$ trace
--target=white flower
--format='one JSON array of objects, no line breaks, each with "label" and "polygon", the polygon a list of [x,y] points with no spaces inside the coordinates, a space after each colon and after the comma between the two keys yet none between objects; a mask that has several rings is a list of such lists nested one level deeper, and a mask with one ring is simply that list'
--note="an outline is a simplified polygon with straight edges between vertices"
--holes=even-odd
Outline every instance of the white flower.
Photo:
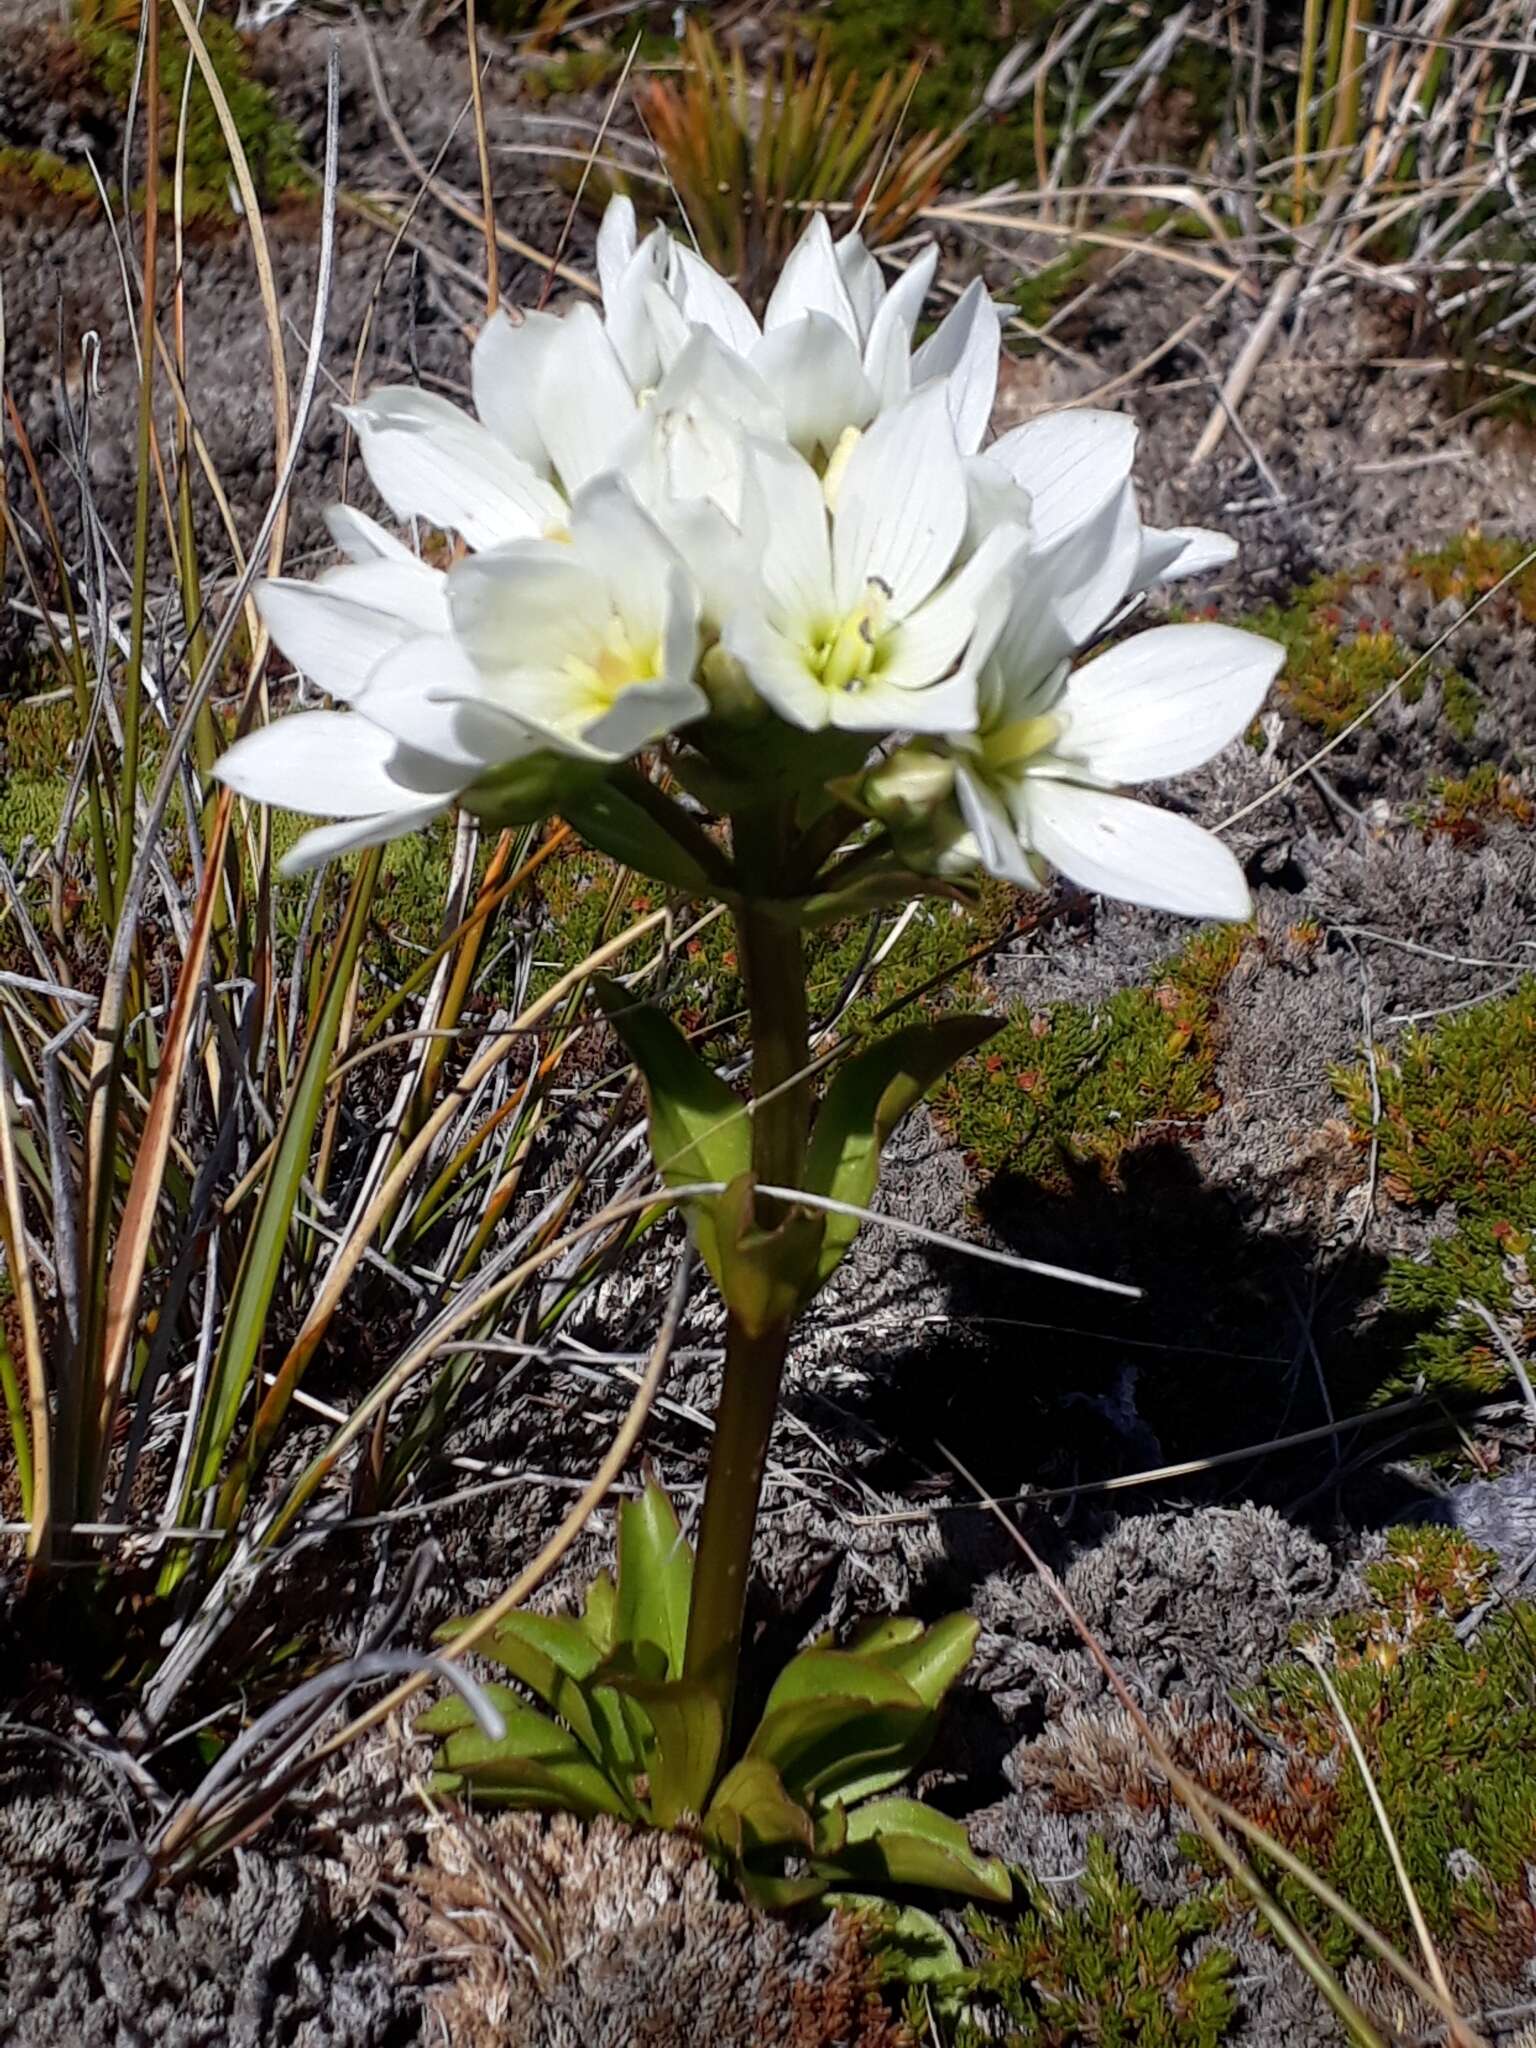
[{"label": "white flower", "polygon": [[606,475],[589,484],[572,503],[569,545],[545,541],[512,542],[465,558],[447,574],[452,659],[425,692],[431,706],[505,716],[555,750],[588,760],[620,761],[709,711],[708,699],[693,679],[699,648],[699,597],[681,559],[620,478]]},{"label": "white flower", "polygon": [[337,507],[328,516],[334,538],[353,559],[311,584],[279,578],[258,587],[255,600],[274,641],[312,682],[352,710],[305,710],[288,715],[238,740],[221,757],[214,772],[240,795],[277,807],[344,821],[304,833],[282,863],[294,873],[332,857],[404,835],[444,813],[458,791],[489,769],[533,751],[535,737],[490,707],[431,704],[426,693],[429,679],[447,680],[457,658],[450,638],[446,578],[420,562],[375,522],[350,508]]},{"label": "white flower", "polygon": [[1149,629],[1071,670],[1073,636],[1030,581],[1027,563],[1006,615],[982,625],[990,647],[980,669],[978,728],[950,740],[956,808],[966,831],[960,847],[993,874],[1026,886],[1041,886],[1048,864],[1089,890],[1171,913],[1242,920],[1252,911],[1241,867],[1221,841],[1182,817],[1119,794],[1118,787],[1178,775],[1209,760],[1250,724],[1283,660],[1283,648],[1266,638],[1214,624],[1176,624]]},{"label": "white flower", "polygon": [[1034,580],[1049,590],[1058,617],[1081,645],[1108,621],[1122,603],[1156,583],[1208,571],[1233,560],[1237,548],[1227,537],[1201,528],[1158,530],[1141,525],[1131,473],[1138,435],[1136,422],[1126,415],[1083,407],[1030,420],[993,442],[970,466],[974,523],[984,526],[1006,512],[1014,489],[1022,490],[1029,501]]},{"label": "white flower", "polygon": [[597,257],[609,332],[639,395],[658,382],[692,331],[702,328],[753,370],[781,407],[787,439],[806,457],[831,457],[845,431],[865,427],[881,411],[933,380],[943,385],[961,452],[975,453],[986,429],[996,388],[1001,330],[981,281],[973,282],[928,340],[913,353],[912,337],[938,261],[935,247],[924,247],[892,287],[856,230],[833,242],[824,215],[813,214],[775,284],[760,324],[735,288],[695,253],[658,230],[640,241],[631,202],[621,196],[610,203],[600,232]]},{"label": "white flower", "polygon": [[728,619],[722,640],[764,698],[787,720],[806,729],[953,731],[971,726],[975,717],[975,664],[963,658],[972,639],[980,596],[1026,535],[1022,525],[995,527],[957,576],[950,576],[968,526],[965,478],[942,385],[932,384],[884,413],[823,478],[794,450],[759,440],[752,444],[752,472],[762,497],[761,599]]}]

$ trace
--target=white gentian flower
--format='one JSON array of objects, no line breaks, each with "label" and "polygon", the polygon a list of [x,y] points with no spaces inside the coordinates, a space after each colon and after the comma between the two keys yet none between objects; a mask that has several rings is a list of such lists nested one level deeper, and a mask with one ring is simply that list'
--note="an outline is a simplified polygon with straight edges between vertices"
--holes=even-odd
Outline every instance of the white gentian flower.
[{"label": "white gentian flower", "polygon": [[1284,658],[1282,647],[1264,637],[1209,623],[1154,627],[1071,669],[1075,638],[1022,561],[1015,565],[1011,592],[995,586],[977,639],[987,650],[979,670],[977,728],[950,738],[945,748],[904,748],[870,777],[864,793],[871,809],[891,825],[899,841],[923,832],[922,809],[929,810],[930,866],[951,875],[972,864],[1025,887],[1041,887],[1053,867],[1086,889],[1171,913],[1241,920],[1252,912],[1240,865],[1219,840],[1184,818],[1120,794],[1119,787],[1174,776],[1207,762],[1250,724]]},{"label": "white gentian flower", "polygon": [[572,507],[569,543],[515,541],[465,558],[447,574],[447,602],[453,637],[442,679],[427,683],[426,698],[439,714],[459,708],[509,718],[548,748],[586,760],[620,761],[708,712],[710,702],[693,679],[699,652],[699,599],[685,564],[621,478],[600,476],[577,495]]},{"label": "white gentian flower", "polygon": [[1001,566],[1026,539],[1022,525],[995,527],[958,575],[950,575],[968,526],[965,476],[942,384],[934,383],[887,411],[821,477],[794,449],[761,441],[752,443],[752,471],[762,499],[764,541],[759,602],[729,618],[721,641],[768,703],[789,722],[807,729],[943,732],[966,729],[975,721],[975,665],[964,658],[976,625],[978,602]]},{"label": "white gentian flower", "polygon": [[[700,257],[659,230],[640,241],[631,202],[619,196],[610,203],[599,235],[598,263],[609,330],[641,396],[671,364],[688,332],[701,327],[757,373],[779,404],[790,443],[809,458],[831,458],[844,432],[867,426],[877,413],[932,380],[943,383],[961,452],[975,453],[985,431],[995,393],[1000,347],[999,320],[979,280],[969,287],[932,336],[913,353],[912,338],[938,259],[933,245],[921,250],[895,284],[887,288],[883,272],[855,230],[834,243],[824,215],[813,214],[778,278],[760,324],[738,292]],[[649,311],[652,334],[644,336],[644,308]]]},{"label": "white gentian flower", "polygon": [[1081,645],[1110,619],[1122,603],[1156,583],[1206,572],[1233,560],[1237,548],[1227,537],[1201,528],[1159,530],[1141,525],[1131,473],[1138,435],[1136,421],[1123,414],[1082,407],[1030,420],[998,438],[970,465],[974,523],[983,528],[1007,509],[1013,487],[1023,490],[1030,506],[1033,576],[1050,594],[1058,615]]},{"label": "white gentian flower", "polygon": [[275,642],[309,680],[352,710],[305,710],[287,715],[235,742],[221,757],[214,772],[240,795],[272,806],[343,821],[304,833],[282,862],[285,872],[298,872],[335,856],[405,835],[445,812],[458,792],[490,768],[534,751],[536,737],[490,707],[430,704],[424,691],[428,677],[447,678],[457,657],[450,638],[446,578],[417,559],[379,525],[351,508],[337,507],[328,516],[334,539],[352,559],[311,584],[280,578],[257,587],[256,604]]}]

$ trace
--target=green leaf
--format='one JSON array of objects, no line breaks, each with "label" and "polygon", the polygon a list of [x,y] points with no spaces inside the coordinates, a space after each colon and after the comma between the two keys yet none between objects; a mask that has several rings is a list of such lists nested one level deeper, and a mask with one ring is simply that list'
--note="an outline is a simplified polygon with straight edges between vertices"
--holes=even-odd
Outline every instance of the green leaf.
[{"label": "green leaf", "polygon": [[859,1646],[858,1654],[874,1659],[903,1678],[929,1709],[936,1708],[970,1662],[979,1633],[979,1623],[961,1612],[941,1619],[915,1636]]},{"label": "green leaf", "polygon": [[[606,1016],[642,1075],[647,1092],[650,1146],[656,1167],[669,1188],[708,1182],[731,1183],[749,1172],[751,1157],[751,1129],[746,1105],[717,1073],[691,1049],[680,1031],[654,1006],[636,1001],[627,991],[603,977],[594,977],[593,988]],[[698,1248],[716,1282],[724,1288],[719,1198],[697,1198],[690,1206],[690,1219]]]},{"label": "green leaf", "polygon": [[583,1602],[583,1620],[586,1631],[597,1648],[605,1654],[612,1648],[616,1609],[616,1589],[612,1575],[604,1568],[598,1572],[588,1586]]},{"label": "green leaf", "polygon": [[[596,1762],[610,1768],[638,1763],[625,1740],[623,1719],[615,1712],[605,1712],[583,1683],[599,1665],[600,1657],[583,1624],[569,1617],[554,1617],[531,1613],[514,1613],[477,1645],[478,1653],[506,1669],[542,1701],[579,1738]],[[450,1639],[470,1624],[454,1621],[438,1632],[440,1638]]]},{"label": "green leaf", "polygon": [[492,770],[465,789],[458,798],[461,805],[484,822],[497,828],[535,822],[557,811],[565,815],[601,784],[608,771],[606,765],[582,761],[572,756],[546,750],[519,757]]},{"label": "green leaf", "polygon": [[816,930],[874,909],[905,904],[914,898],[931,897],[955,903],[968,910],[976,909],[976,890],[962,882],[953,882],[906,869],[873,867],[855,876],[839,888],[798,897],[764,900],[762,908],[778,922]]},{"label": "green leaf", "polygon": [[901,1674],[891,1671],[884,1663],[850,1650],[814,1648],[797,1654],[784,1668],[770,1691],[765,1707],[764,1722],[778,1709],[809,1700],[829,1698],[875,1704],[917,1707],[923,1703]]},{"label": "green leaf", "polygon": [[[899,1030],[844,1063],[828,1088],[812,1136],[803,1182],[808,1191],[866,1208],[877,1187],[881,1150],[899,1122],[953,1065],[1002,1029],[1003,1019],[967,1015],[941,1018]],[[840,1262],[859,1230],[859,1218],[829,1213],[813,1289],[823,1284]]]},{"label": "green leaf", "polygon": [[724,1742],[724,1725],[719,1694],[697,1681],[682,1679],[654,1682],[636,1677],[614,1677],[613,1689],[635,1700],[643,1708],[653,1733],[646,1760],[649,1783],[648,1806],[653,1823],[662,1827],[675,1827],[685,1814],[702,1815],[708,1803]]},{"label": "green leaf", "polygon": [[824,1903],[834,1910],[856,1913],[866,1921],[876,1954],[893,1959],[900,1983],[951,1986],[967,1978],[967,1968],[953,1939],[935,1916],[914,1905],[895,1902],[881,1896],[838,1888],[825,1894]]},{"label": "green leaf", "polygon": [[[478,1725],[474,1712],[460,1693],[450,1690],[443,1699],[416,1718],[413,1732],[429,1736],[447,1736]],[[527,1710],[527,1703],[508,1687],[490,1682],[480,1688],[505,1717]]]},{"label": "green leaf", "polygon": [[738,1863],[755,1854],[787,1851],[810,1852],[815,1846],[815,1832],[810,1814],[786,1789],[777,1771],[765,1759],[749,1755],[736,1765],[721,1782],[704,1816],[704,1832]]},{"label": "green leaf", "polygon": [[663,1654],[662,1677],[679,1678],[682,1673],[693,1578],[693,1554],[665,1492],[649,1478],[639,1499],[622,1501],[618,1511],[618,1578],[614,1633],[615,1649],[633,1649],[646,1644],[658,1646]]},{"label": "green leaf", "polygon": [[827,1221],[823,1212],[791,1206],[776,1225],[766,1229],[757,1221],[755,1181],[746,1173],[731,1183],[713,1205],[720,1269],[716,1274],[717,1284],[738,1322],[755,1336],[790,1321],[810,1292]]},{"label": "green leaf", "polygon": [[571,1733],[540,1712],[514,1700],[508,1706],[497,1698],[507,1724],[505,1736],[493,1740],[476,1727],[450,1734],[438,1753],[439,1768],[463,1779],[475,1798],[502,1804],[556,1807],[590,1817],[600,1812],[633,1818],[633,1807]]},{"label": "green leaf", "polygon": [[[854,1654],[877,1657],[888,1648],[913,1642],[923,1635],[923,1624],[913,1616],[887,1616],[875,1618],[859,1626],[843,1646]],[[829,1631],[818,1643],[816,1647],[832,1647],[834,1639]]]},{"label": "green leaf", "polygon": [[872,1801],[849,1812],[847,1842],[834,1865],[818,1866],[830,1877],[846,1873],[868,1881],[949,1891],[996,1903],[1008,1903],[1012,1883],[1002,1862],[976,1855],[961,1824],[911,1798],[891,1797]]},{"label": "green leaf", "polygon": [[562,803],[562,814],[591,846],[613,859],[689,896],[713,897],[717,890],[708,873],[649,811],[608,780]]},{"label": "green leaf", "polygon": [[877,1661],[844,1651],[811,1650],[791,1661],[772,1690],[763,1718],[748,1744],[748,1755],[771,1762],[795,1794],[809,1801],[840,1799],[850,1803],[900,1782],[933,1738],[934,1714],[906,1680]]},{"label": "green leaf", "polygon": [[[258,1358],[272,1331],[271,1311],[305,1174],[311,1169],[317,1127],[330,1094],[334,1053],[358,956],[366,934],[383,852],[375,848],[360,859],[339,932],[329,948],[323,989],[278,1131],[223,1321],[197,1437],[190,1477],[182,1492],[180,1520],[189,1520],[188,1504],[216,1482],[227,1446],[237,1427]],[[223,1527],[234,1528],[255,1474],[273,1443],[297,1382],[297,1374],[283,1373],[262,1398],[238,1462],[221,1491],[218,1514]],[[162,1591],[178,1576],[184,1559],[167,1566]]]}]

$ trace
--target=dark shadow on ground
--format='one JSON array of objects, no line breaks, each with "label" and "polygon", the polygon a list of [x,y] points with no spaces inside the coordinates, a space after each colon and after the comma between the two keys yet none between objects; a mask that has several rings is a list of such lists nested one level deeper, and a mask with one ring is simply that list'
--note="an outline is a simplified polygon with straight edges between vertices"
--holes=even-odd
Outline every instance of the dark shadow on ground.
[{"label": "dark shadow on ground", "polygon": [[[882,1357],[863,1391],[839,1402],[841,1413],[876,1434],[883,1447],[865,1476],[884,1490],[921,1497],[952,1473],[942,1444],[997,1495],[1092,1486],[1109,1478],[1229,1454],[1364,1412],[1400,1353],[1401,1335],[1377,1314],[1384,1259],[1361,1247],[1259,1228],[1242,1197],[1206,1185],[1188,1152],[1166,1143],[1124,1155],[1118,1187],[1083,1169],[1069,1195],[1046,1195],[1032,1184],[1000,1176],[981,1198],[982,1217],[997,1242],[1028,1257],[1141,1287],[1134,1301],[953,1256],[935,1262],[947,1288],[947,1320],[930,1320]],[[1337,1438],[1235,1460],[1122,1493],[1084,1493],[1050,1502],[1049,1523],[1063,1535],[1079,1524],[1175,1501],[1261,1499],[1324,1533],[1344,1523],[1372,1526],[1401,1513],[1409,1488],[1386,1469],[1411,1425],[1445,1426],[1432,1410],[1423,1417],[1370,1422]]]}]

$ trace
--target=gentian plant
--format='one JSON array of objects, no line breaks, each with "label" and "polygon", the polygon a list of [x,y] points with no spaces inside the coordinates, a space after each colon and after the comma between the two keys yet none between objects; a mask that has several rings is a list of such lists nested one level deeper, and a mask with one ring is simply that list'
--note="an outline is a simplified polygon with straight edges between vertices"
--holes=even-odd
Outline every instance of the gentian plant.
[{"label": "gentian plant", "polygon": [[492,1799],[620,1813],[666,1826],[694,1815],[713,1849],[765,1897],[801,1897],[835,1883],[925,1884],[999,1897],[1007,1881],[951,1820],[897,1794],[973,1645],[973,1623],[882,1621],[844,1648],[818,1643],[787,1665],[744,1744],[731,1731],[754,1525],[791,1331],[850,1247],[892,1128],[946,1070],[992,1032],[990,1020],[953,1015],[894,1031],[821,1073],[811,1056],[802,938],[808,928],[929,892],[959,897],[983,870],[1033,889],[1055,868],[1085,887],[1173,913],[1242,920],[1251,909],[1242,873],[1226,847],[1187,819],[1121,792],[1202,764],[1249,725],[1282,659],[1275,643],[1212,623],[1164,625],[1093,649],[1151,584],[1229,560],[1222,536],[1144,527],[1131,482],[1135,426],[1119,415],[1078,409],[1031,421],[983,447],[995,393],[1001,328],[982,285],[973,283],[926,341],[912,344],[937,257],[927,249],[892,284],[861,241],[813,217],[758,318],[724,279],[660,228],[641,240],[628,202],[614,202],[598,239],[602,307],[490,320],[473,351],[475,418],[417,388],[380,389],[349,412],[371,480],[395,518],[454,537],[446,570],[352,507],[330,515],[346,563],[313,582],[270,581],[259,601],[274,640],[336,705],[286,715],[232,745],[216,770],[242,796],[335,819],[298,839],[290,869],[411,832],[456,804],[496,827],[558,813],[598,849],[674,890],[723,904],[733,919],[750,1014],[751,1095],[740,1095],[662,1014],[609,985],[598,995],[646,1081],[657,1172],[685,1197],[689,1226],[728,1311],[724,1375],[695,1550],[656,1487],[621,1509],[617,1581],[597,1580],[581,1617],[513,1616],[485,1646],[524,1691],[505,1694],[506,1735],[492,1742],[454,1701],[433,1711],[446,1779]]}]

